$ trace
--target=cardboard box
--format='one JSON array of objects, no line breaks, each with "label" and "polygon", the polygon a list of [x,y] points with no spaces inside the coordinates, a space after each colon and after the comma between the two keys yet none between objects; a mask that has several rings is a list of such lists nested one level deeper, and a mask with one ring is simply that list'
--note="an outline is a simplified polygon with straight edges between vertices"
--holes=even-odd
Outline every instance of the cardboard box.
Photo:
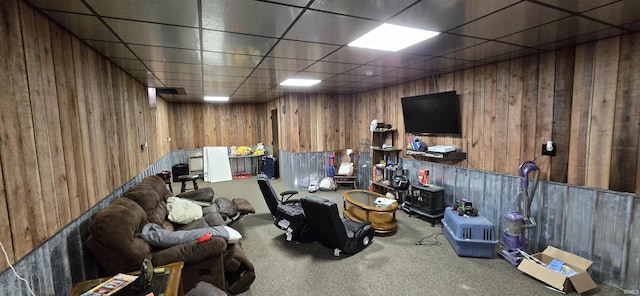
[{"label": "cardboard box", "polygon": [[597,284],[593,281],[586,270],[591,266],[592,261],[586,259],[568,252],[549,246],[541,253],[537,253],[532,256],[548,265],[554,258],[563,262],[577,273],[571,276],[566,276],[549,268],[528,259],[523,259],[517,269],[545,283],[554,288],[567,292],[573,290],[579,293],[583,293],[589,290],[596,288]]}]

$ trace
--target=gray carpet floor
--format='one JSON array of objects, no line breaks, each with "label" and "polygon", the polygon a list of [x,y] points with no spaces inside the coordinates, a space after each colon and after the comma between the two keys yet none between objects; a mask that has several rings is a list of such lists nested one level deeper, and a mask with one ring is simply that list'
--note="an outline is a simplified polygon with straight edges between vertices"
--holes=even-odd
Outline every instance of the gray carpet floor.
[{"label": "gray carpet floor", "polygon": [[[303,243],[287,242],[284,232],[275,226],[258,186],[255,176],[247,179],[235,179],[231,181],[208,183],[199,180],[197,185],[213,187],[216,197],[241,197],[250,201],[256,210],[256,214],[244,217],[232,226],[243,235],[242,244],[247,255],[255,266],[256,278],[250,289],[241,295],[438,295],[527,295],[560,295],[560,293],[548,289],[545,284],[522,273],[498,256],[491,259],[481,258],[459,257],[442,233],[442,227],[439,223],[432,227],[431,223],[399,210],[396,215],[398,222],[398,231],[391,235],[375,237],[371,245],[355,255],[342,254],[338,257],[333,256],[333,250],[318,243]],[[310,193],[302,189],[297,196],[316,195],[327,198],[337,203],[342,212],[342,192],[349,188],[341,187],[338,191]],[[598,288],[585,293],[585,295],[623,295],[622,290],[600,283]],[[284,186],[280,180],[271,180],[272,187],[278,192],[291,189]],[[180,184],[175,182],[172,187],[179,190]]]}]

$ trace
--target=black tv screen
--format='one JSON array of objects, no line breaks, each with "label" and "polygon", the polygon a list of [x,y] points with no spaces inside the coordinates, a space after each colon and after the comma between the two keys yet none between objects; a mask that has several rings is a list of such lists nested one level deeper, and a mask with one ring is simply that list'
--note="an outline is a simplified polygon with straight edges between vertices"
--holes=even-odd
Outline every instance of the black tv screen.
[{"label": "black tv screen", "polygon": [[401,98],[405,129],[405,133],[418,134],[447,135],[461,136],[460,112],[458,96],[456,91],[445,92],[408,97]]}]

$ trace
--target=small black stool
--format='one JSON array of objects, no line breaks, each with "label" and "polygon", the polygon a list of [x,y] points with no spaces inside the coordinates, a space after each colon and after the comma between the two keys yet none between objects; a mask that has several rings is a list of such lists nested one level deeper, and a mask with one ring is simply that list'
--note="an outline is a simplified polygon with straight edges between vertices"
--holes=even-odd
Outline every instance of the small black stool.
[{"label": "small black stool", "polygon": [[193,183],[193,188],[190,189],[196,190],[198,189],[197,180],[199,177],[198,173],[194,175],[182,175],[178,177],[178,180],[182,183],[181,188],[181,193],[185,192],[187,190],[186,185],[186,184],[188,181],[192,181]]},{"label": "small black stool", "polygon": [[166,170],[164,170],[160,173],[156,174],[158,176],[162,178],[166,185],[168,185],[170,191],[173,193],[172,185],[171,180],[171,172]]}]

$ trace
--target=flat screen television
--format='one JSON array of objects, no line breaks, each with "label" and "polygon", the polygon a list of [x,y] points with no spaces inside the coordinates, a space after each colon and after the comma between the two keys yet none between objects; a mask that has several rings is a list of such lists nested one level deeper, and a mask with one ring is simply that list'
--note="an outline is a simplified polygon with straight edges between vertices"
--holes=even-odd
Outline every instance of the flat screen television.
[{"label": "flat screen television", "polygon": [[461,128],[459,100],[456,91],[444,92],[401,98],[405,131],[407,133],[423,135],[444,135],[461,136],[462,132]]}]

